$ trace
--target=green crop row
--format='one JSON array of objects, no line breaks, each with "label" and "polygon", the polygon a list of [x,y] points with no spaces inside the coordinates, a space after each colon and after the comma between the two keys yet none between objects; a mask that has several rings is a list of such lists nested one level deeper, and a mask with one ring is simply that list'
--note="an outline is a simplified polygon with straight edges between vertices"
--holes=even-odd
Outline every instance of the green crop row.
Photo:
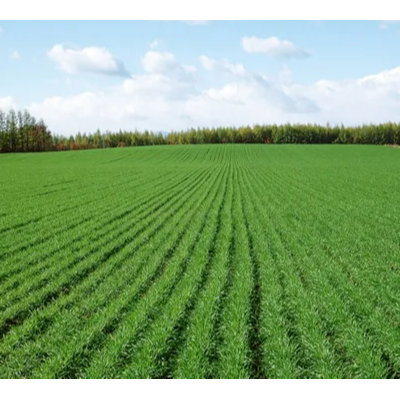
[{"label": "green crop row", "polygon": [[[370,146],[276,146],[228,144],[223,145],[144,147],[61,153],[0,155],[0,316],[0,378],[400,378],[400,305],[399,301],[400,275],[400,152],[397,148]],[[296,129],[285,132],[295,136]]]}]

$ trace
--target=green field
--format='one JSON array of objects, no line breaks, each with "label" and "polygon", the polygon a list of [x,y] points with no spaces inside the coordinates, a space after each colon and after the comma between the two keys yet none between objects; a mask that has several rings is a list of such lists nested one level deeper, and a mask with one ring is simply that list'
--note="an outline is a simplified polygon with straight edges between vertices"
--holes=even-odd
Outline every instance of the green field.
[{"label": "green field", "polygon": [[180,146],[156,146],[57,153],[0,155],[0,378],[54,378],[400,378],[400,149],[379,146],[335,145],[184,145]]}]

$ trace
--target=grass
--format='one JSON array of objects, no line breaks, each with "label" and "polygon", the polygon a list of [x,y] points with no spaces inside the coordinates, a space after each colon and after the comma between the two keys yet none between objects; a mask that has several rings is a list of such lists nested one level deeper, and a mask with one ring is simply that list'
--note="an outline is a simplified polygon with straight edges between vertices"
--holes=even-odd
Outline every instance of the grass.
[{"label": "grass", "polygon": [[389,146],[199,145],[111,149],[62,153],[0,155],[0,378],[400,378],[400,212],[400,152]]}]

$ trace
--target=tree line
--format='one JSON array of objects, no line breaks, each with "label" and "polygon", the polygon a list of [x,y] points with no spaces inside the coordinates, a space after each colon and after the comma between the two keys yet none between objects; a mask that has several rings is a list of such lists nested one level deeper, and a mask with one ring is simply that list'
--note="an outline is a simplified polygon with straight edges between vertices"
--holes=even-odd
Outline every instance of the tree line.
[{"label": "tree line", "polygon": [[50,131],[42,120],[38,121],[25,110],[24,112],[20,111],[16,112],[12,110],[6,113],[0,109],[0,152],[36,152],[53,150],[54,139]]},{"label": "tree line", "polygon": [[158,145],[230,143],[301,144],[355,144],[400,145],[400,124],[396,123],[371,124],[352,127],[309,124],[260,125],[237,127],[200,128],[181,131],[172,131],[166,134],[148,131],[141,132],[135,131],[102,132],[98,130],[93,133],[85,134],[79,133],[68,137],[52,134],[42,119],[38,121],[26,111],[17,111],[12,110],[7,113],[0,110],[0,152],[29,152],[73,150],[120,147]]}]

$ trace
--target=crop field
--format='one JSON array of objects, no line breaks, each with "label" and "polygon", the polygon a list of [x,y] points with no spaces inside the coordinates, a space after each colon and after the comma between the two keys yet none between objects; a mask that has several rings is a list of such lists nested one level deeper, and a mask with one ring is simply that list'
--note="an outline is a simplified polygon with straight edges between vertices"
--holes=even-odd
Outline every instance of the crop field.
[{"label": "crop field", "polygon": [[400,149],[380,146],[334,145],[225,145],[156,146],[71,152],[0,155],[0,378],[400,378]]}]

